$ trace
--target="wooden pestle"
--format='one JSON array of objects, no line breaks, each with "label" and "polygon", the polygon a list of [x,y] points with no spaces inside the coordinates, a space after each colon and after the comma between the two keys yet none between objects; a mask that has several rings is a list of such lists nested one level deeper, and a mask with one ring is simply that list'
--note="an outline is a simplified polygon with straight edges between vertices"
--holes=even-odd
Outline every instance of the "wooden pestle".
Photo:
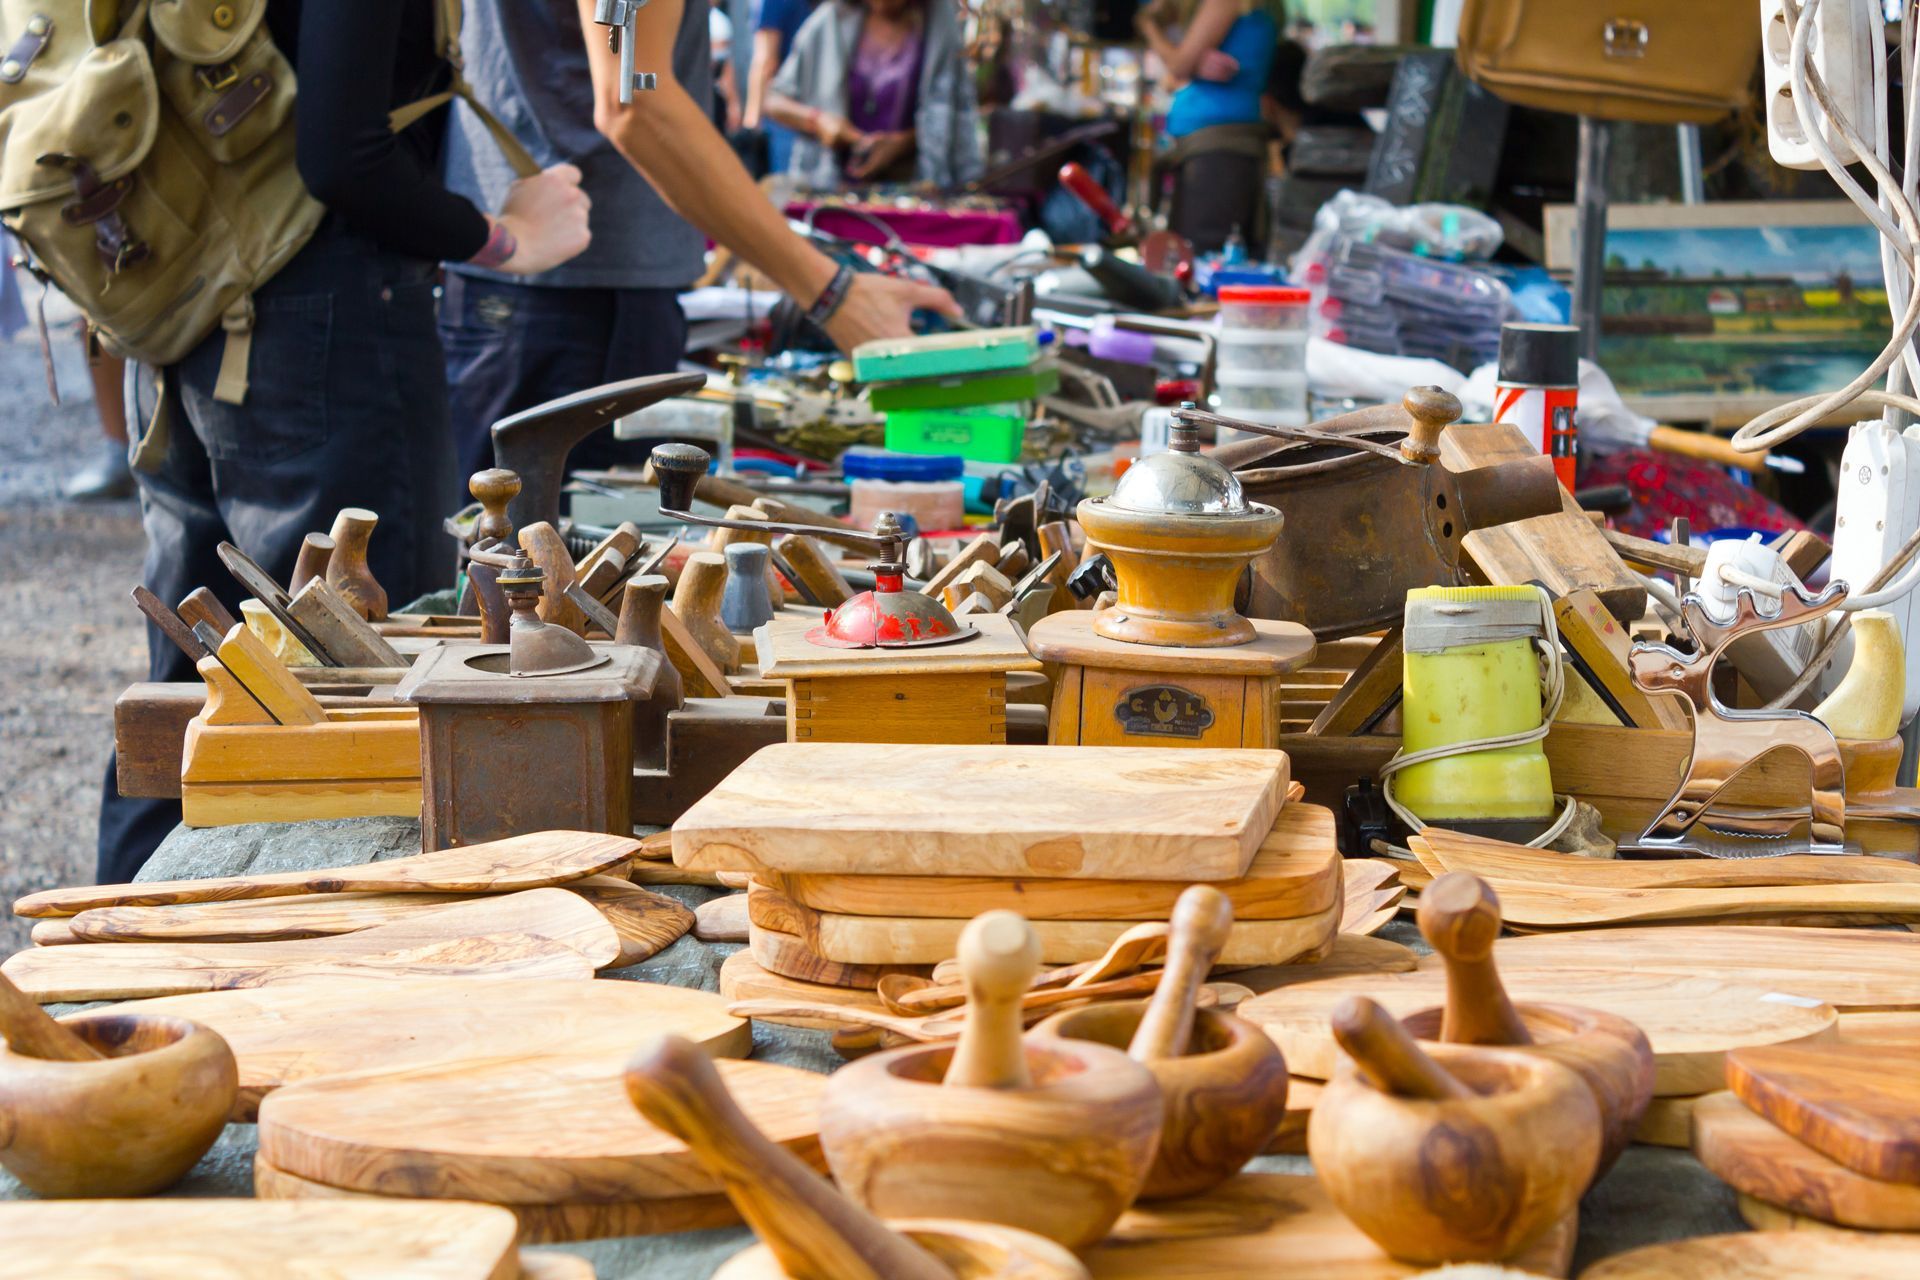
[{"label": "wooden pestle", "polygon": [[1333,1036],[1370,1083],[1383,1092],[1403,1097],[1433,1100],[1474,1097],[1473,1092],[1426,1054],[1400,1023],[1375,1002],[1365,997],[1348,997],[1333,1010],[1330,1019]]},{"label": "wooden pestle", "polygon": [[378,521],[376,513],[366,509],[348,507],[338,511],[329,535],[335,544],[326,573],[326,580],[365,618],[371,621],[384,620],[388,615],[388,596],[372,573],[368,560],[370,540]]},{"label": "wooden pestle", "polygon": [[517,473],[507,469],[495,467],[475,472],[468,481],[469,492],[483,507],[473,526],[470,545],[484,548],[496,542],[513,543],[514,531],[507,505],[521,492],[521,480]]},{"label": "wooden pestle", "polygon": [[819,601],[822,607],[836,608],[856,594],[818,541],[806,535],[788,533],[776,543],[776,550],[791,571]]},{"label": "wooden pestle", "polygon": [[288,585],[289,596],[297,596],[309,582],[317,578],[325,578],[336,544],[327,534],[309,533],[303,539]]},{"label": "wooden pestle", "polygon": [[726,562],[720,553],[703,551],[689,555],[683,567],[672,600],[673,610],[693,639],[720,668],[730,674],[741,670],[741,647],[721,618],[721,604],[727,577]]},{"label": "wooden pestle", "polygon": [[537,606],[538,617],[543,621],[565,627],[580,635],[586,632],[586,616],[566,595],[566,588],[576,581],[575,561],[554,526],[542,520],[518,530],[519,546],[541,570],[543,577],[542,595]]},{"label": "wooden pestle", "polygon": [[1167,959],[1160,981],[1127,1048],[1130,1057],[1141,1062],[1184,1056],[1191,1033],[1199,990],[1227,942],[1233,921],[1232,903],[1224,893],[1206,884],[1191,885],[1179,895],[1172,916]]},{"label": "wooden pestle", "polygon": [[943,1082],[946,1086],[997,1089],[1022,1089],[1032,1087],[1023,1043],[1022,999],[1039,967],[1041,945],[1028,922],[1016,912],[1003,909],[986,912],[969,922],[958,943],[958,957],[968,989],[965,1023]]},{"label": "wooden pestle", "polygon": [[1442,1041],[1486,1045],[1529,1045],[1534,1040],[1505,991],[1493,959],[1494,946],[1501,932],[1500,902],[1486,882],[1469,872],[1452,872],[1435,879],[1421,895],[1417,916],[1421,934],[1446,965],[1447,993],[1440,1035]]},{"label": "wooden pestle", "polygon": [[13,1053],[42,1059],[64,1061],[85,1061],[101,1059],[105,1057],[70,1029],[62,1025],[4,976],[0,974],[0,1038]]},{"label": "wooden pestle", "polygon": [[180,601],[177,612],[189,628],[200,622],[205,622],[223,636],[230,632],[237,621],[208,588],[203,586],[194,589]]},{"label": "wooden pestle", "polygon": [[629,1097],[648,1121],[687,1144],[703,1166],[721,1180],[731,1201],[793,1280],[953,1280],[953,1272],[926,1250],[887,1227],[881,1220],[843,1195],[789,1151],[766,1138],[739,1109],[709,1057],[681,1036],[661,1036],[641,1048],[626,1066],[625,1081]]}]

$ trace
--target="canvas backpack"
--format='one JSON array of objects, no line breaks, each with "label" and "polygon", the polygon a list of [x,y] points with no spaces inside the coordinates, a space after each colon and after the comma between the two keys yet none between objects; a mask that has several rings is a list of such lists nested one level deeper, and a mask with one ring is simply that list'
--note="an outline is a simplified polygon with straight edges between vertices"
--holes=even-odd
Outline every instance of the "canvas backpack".
[{"label": "canvas backpack", "polygon": [[[177,362],[218,327],[227,335],[214,396],[234,404],[244,400],[253,321],[252,295],[310,239],[325,210],[306,190],[295,167],[295,76],[264,22],[268,0],[0,0],[0,220],[27,249],[29,269],[58,288],[83,312],[106,350],[160,367]],[[529,154],[470,94],[459,59],[460,0],[438,0],[438,45],[453,70],[449,91],[396,110],[391,123],[397,131],[458,94],[471,103],[522,177],[539,170]]]}]

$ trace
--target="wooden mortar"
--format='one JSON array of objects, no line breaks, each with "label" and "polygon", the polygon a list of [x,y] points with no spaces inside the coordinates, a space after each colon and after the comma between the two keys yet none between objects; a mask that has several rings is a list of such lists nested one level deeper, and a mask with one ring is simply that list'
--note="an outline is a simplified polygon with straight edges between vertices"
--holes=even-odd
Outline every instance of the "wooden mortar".
[{"label": "wooden mortar", "polygon": [[971,998],[957,1045],[911,1046],[861,1059],[832,1076],[823,1102],[820,1139],[836,1181],[849,1196],[884,1218],[951,1217],[1014,1226],[1076,1249],[1102,1238],[1140,1191],[1154,1159],[1161,1126],[1162,1102],[1151,1072],[1114,1049],[1084,1041],[1021,1038],[1020,1000],[1038,967],[1039,944],[1026,920],[1011,911],[992,911],[972,920],[957,948]]},{"label": "wooden mortar", "polygon": [[1152,1072],[1164,1100],[1160,1146],[1139,1198],[1152,1201],[1194,1195],[1223,1182],[1265,1147],[1285,1117],[1289,1078],[1281,1051],[1260,1028],[1226,1013],[1195,1008],[1200,988],[1224,945],[1232,923],[1232,906],[1227,896],[1211,886],[1195,885],[1182,892],[1173,913],[1166,968],[1152,998],[1094,1005],[1053,1016],[1035,1030],[1035,1037],[1093,1042],[1123,1049]]},{"label": "wooden mortar", "polygon": [[1601,1116],[1592,1093],[1575,1072],[1540,1055],[1505,1049],[1440,1046],[1441,1061],[1430,1058],[1398,1022],[1372,1001],[1358,997],[1345,1000],[1332,1014],[1333,1033],[1348,1055],[1315,1104],[1308,1128],[1308,1151],[1321,1183],[1348,1219],[1395,1258],[1420,1265],[1499,1261],[1513,1256],[1572,1211],[1591,1178],[1601,1150]]},{"label": "wooden mortar", "polygon": [[101,1198],[143,1196],[162,1190],[186,1174],[220,1135],[239,1089],[237,1065],[225,1041],[210,1030],[181,1018],[137,1013],[109,1013],[58,1023],[0,976],[0,1029],[7,1042],[0,1050],[0,1164],[39,1196]]}]

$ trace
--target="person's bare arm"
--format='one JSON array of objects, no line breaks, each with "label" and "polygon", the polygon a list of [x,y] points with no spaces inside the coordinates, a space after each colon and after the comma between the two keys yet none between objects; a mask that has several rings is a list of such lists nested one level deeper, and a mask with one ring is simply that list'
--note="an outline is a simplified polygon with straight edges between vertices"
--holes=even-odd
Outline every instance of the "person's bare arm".
[{"label": "person's bare arm", "polygon": [[760,127],[766,104],[768,87],[779,67],[781,34],[774,30],[760,30],[753,34],[752,53],[747,84],[747,94],[742,120],[746,128]]},{"label": "person's bare arm", "polygon": [[[804,307],[820,296],[837,272],[834,262],[795,233],[755,183],[703,111],[673,76],[670,57],[686,0],[654,0],[637,11],[634,33],[637,67],[657,74],[657,89],[634,92],[630,105],[617,102],[619,58],[608,48],[603,29],[593,22],[594,0],[578,0],[595,96],[594,118],[597,127],[685,220],[767,276]],[[876,337],[906,336],[913,309],[926,308],[957,316],[959,309],[944,289],[862,273],[826,327],[833,340],[845,349]]]},{"label": "person's bare arm", "polygon": [[1159,23],[1144,14],[1135,23],[1153,52],[1166,67],[1170,77],[1179,81],[1188,81],[1197,77],[1206,54],[1216,52],[1241,12],[1238,0],[1202,0],[1177,45],[1168,39]]}]

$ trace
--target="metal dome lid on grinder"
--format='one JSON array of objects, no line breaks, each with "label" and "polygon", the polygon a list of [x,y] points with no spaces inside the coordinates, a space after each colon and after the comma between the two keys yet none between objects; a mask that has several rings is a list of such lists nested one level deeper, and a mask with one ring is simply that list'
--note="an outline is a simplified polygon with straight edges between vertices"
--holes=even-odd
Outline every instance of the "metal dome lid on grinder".
[{"label": "metal dome lid on grinder", "polygon": [[[823,622],[806,633],[808,643],[833,648],[920,648],[967,640],[978,634],[977,629],[954,618],[945,606],[918,590],[906,587],[905,553],[910,536],[891,511],[879,517],[871,533],[844,535],[874,545],[877,558],[868,566],[875,574],[875,589],[858,594],[827,613]],[[818,526],[762,521],[749,522],[701,516],[690,512],[695,482],[706,473],[711,460],[705,451],[687,444],[666,444],[653,449],[652,464],[659,485],[661,514],[692,524],[764,532],[818,535]]]}]

